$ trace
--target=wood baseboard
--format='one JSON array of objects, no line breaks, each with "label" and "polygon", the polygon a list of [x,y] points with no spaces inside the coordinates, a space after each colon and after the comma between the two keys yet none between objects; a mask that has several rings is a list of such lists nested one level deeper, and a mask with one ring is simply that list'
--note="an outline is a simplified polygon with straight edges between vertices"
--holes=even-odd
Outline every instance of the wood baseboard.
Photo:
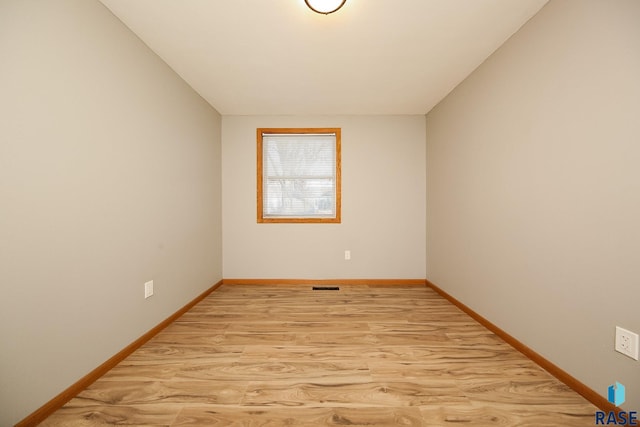
[{"label": "wood baseboard", "polygon": [[226,285],[268,285],[272,286],[283,285],[357,285],[382,286],[425,286],[425,279],[242,279],[234,278],[228,279],[224,278],[222,282]]},{"label": "wood baseboard", "polygon": [[204,292],[136,340],[89,373],[18,423],[14,427],[19,427],[36,426],[78,394],[89,386],[140,347],[181,316],[216,289],[222,285],[223,281],[221,280]]},{"label": "wood baseboard", "polygon": [[442,296],[478,322],[501,338],[506,342],[549,373],[592,403],[601,410],[618,412],[621,409],[617,408],[606,399],[595,391],[562,369],[491,322],[452,296],[430,281],[426,279],[426,285]]}]

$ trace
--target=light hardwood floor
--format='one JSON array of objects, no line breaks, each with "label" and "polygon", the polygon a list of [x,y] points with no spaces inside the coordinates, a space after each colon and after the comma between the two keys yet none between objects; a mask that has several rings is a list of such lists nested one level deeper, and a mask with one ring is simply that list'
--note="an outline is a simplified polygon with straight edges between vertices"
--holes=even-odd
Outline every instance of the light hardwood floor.
[{"label": "light hardwood floor", "polygon": [[46,426],[93,426],[109,424],[171,426],[327,426],[454,426],[594,426],[595,407],[430,289],[423,286],[398,287],[341,286],[339,291],[312,291],[310,286],[270,286],[224,285],[42,423]]}]

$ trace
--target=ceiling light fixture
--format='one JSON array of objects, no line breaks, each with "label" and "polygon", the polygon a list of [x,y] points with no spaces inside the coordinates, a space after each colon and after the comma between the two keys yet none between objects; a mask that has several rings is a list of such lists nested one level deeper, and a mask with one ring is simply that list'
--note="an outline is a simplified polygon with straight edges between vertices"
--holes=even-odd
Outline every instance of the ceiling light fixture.
[{"label": "ceiling light fixture", "polygon": [[309,8],[315,12],[326,15],[335,12],[341,8],[345,4],[346,0],[305,0],[305,2]]}]

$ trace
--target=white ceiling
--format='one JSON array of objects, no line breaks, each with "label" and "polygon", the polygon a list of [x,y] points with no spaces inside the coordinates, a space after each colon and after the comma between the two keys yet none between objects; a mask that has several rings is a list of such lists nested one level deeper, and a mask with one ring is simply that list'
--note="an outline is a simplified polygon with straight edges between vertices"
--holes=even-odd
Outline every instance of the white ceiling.
[{"label": "white ceiling", "polygon": [[348,0],[343,8],[331,15],[320,15],[308,9],[303,0],[100,0],[204,98],[223,115],[409,114],[425,114],[453,89],[543,6],[548,0]]}]

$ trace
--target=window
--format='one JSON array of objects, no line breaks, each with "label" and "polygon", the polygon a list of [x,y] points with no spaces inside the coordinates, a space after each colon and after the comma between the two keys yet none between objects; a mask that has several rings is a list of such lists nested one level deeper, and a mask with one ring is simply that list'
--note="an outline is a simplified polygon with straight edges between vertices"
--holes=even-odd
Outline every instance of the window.
[{"label": "window", "polygon": [[340,128],[306,128],[302,129],[292,128],[258,128],[257,133],[257,187],[257,222],[340,223],[341,197],[341,186]]}]

